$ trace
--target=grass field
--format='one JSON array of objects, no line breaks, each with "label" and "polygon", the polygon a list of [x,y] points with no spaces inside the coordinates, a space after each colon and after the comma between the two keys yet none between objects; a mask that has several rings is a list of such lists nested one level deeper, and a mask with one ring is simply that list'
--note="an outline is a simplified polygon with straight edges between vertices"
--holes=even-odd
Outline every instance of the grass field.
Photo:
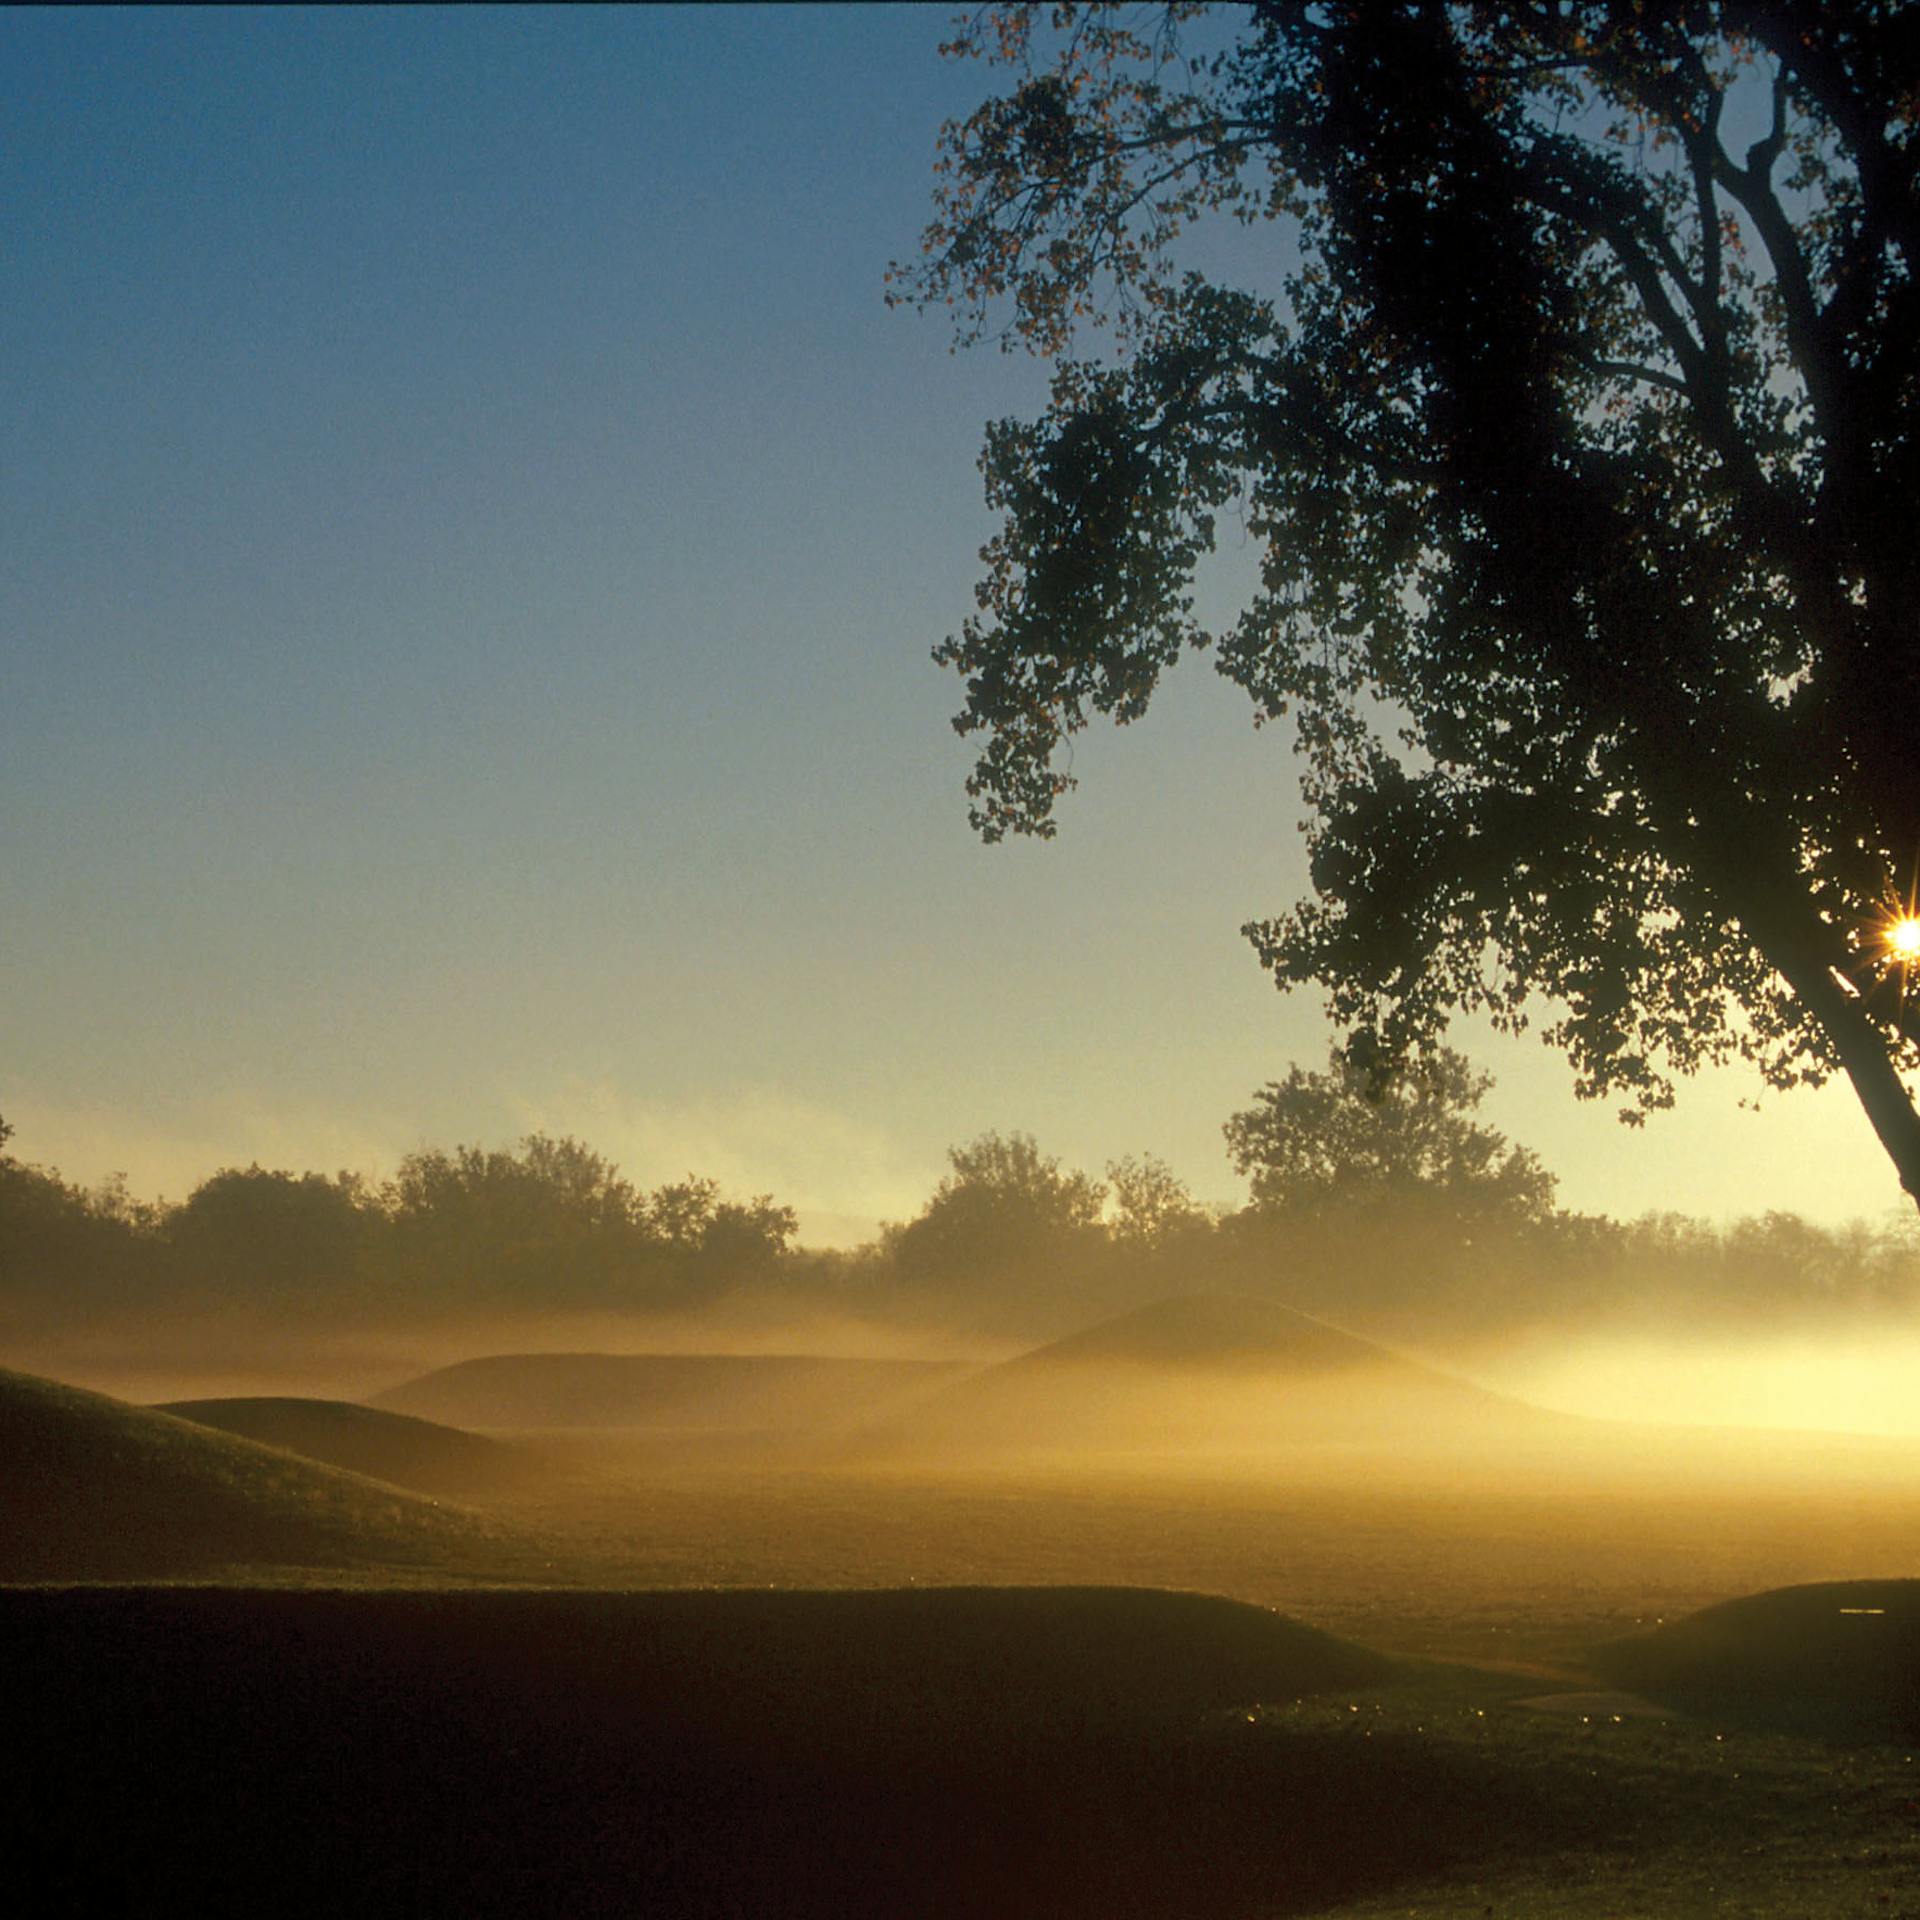
[{"label": "grass field", "polygon": [[802,1451],[787,1433],[601,1430],[505,1436],[520,1467],[472,1511],[296,1456],[299,1438],[466,1459],[468,1440],[297,1402],[226,1409],[278,1447],[19,1375],[0,1378],[8,1587],[0,1591],[0,1781],[10,1812],[0,1911],[73,1912],[990,1916],[1603,1915],[1920,1915],[1920,1598],[1920,1476],[1903,1446],[1604,1433],[1570,1422],[1538,1451],[1435,1453],[1347,1443],[1248,1452],[879,1460],[830,1440]]},{"label": "grass field", "polygon": [[503,1507],[547,1543],[543,1558],[616,1583],[840,1586],[977,1583],[1141,1584],[1207,1590],[1278,1609],[1394,1654],[1550,1669],[1578,1662],[1597,1642],[1743,1594],[1794,1583],[1920,1571],[1920,1474],[1896,1471],[1911,1450],[1795,1454],[1773,1477],[1715,1471],[1605,1474],[1595,1464],[1418,1471],[1403,1459],[1342,1448],[1241,1460],[1057,1458],[1014,1465],[797,1463],[764,1453],[709,1461],[609,1436],[576,1439],[562,1453],[582,1470],[564,1499]]},{"label": "grass field", "polygon": [[1920,1914],[1920,1787],[1905,1747],[1785,1738],[1721,1720],[1559,1715],[1518,1706],[1529,1682],[1456,1665],[1390,1664],[1250,1609],[1182,1596],[1081,1590],[812,1594],[397,1593],[118,1588],[0,1593],[0,1673],[10,1706],[0,1735],[16,1841],[1,1872],[37,1894],[17,1912],[1056,1916],[1159,1915],[1234,1920],[1302,1913],[1602,1916]]}]

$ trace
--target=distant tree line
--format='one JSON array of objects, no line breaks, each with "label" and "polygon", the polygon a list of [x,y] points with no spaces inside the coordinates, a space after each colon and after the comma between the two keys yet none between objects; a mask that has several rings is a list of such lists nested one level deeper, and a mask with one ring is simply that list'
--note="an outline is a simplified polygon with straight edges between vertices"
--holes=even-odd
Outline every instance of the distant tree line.
[{"label": "distant tree line", "polygon": [[949,1171],[917,1213],[855,1250],[799,1249],[795,1210],[767,1195],[736,1199],[700,1175],[643,1191],[582,1142],[535,1133],[511,1149],[421,1149],[385,1180],[251,1167],[218,1170],[176,1204],[137,1201],[119,1178],[87,1190],[8,1151],[10,1129],[0,1120],[0,1337],[213,1312],[235,1325],[402,1324],[476,1313],[699,1313],[726,1300],[992,1336],[1048,1335],[1175,1292],[1223,1287],[1259,1292],[1361,1330],[1431,1340],[1596,1322],[1755,1326],[1886,1318],[1920,1312],[1920,1224],[1828,1228],[1779,1211],[1721,1226],[1669,1213],[1625,1222],[1559,1210],[1552,1173],[1477,1117],[1490,1080],[1444,1050],[1421,1067],[1391,1066],[1356,1046],[1264,1086],[1224,1127],[1230,1160],[1250,1186],[1245,1206],[1205,1207],[1151,1154],[1111,1162],[1098,1180],[1047,1155],[1027,1133],[988,1133],[949,1151]]},{"label": "distant tree line", "polygon": [[460,1309],[658,1309],[683,1306],[767,1277],[791,1257],[797,1216],[770,1196],[728,1199],[713,1180],[694,1176],[643,1193],[603,1156],[574,1140],[534,1134],[513,1150],[429,1149],[407,1155],[392,1178],[376,1185],[355,1173],[298,1173],[252,1166],[217,1171],[177,1205],[134,1202],[119,1179],[86,1191],[50,1171],[0,1151],[0,1328],[80,1320],[101,1312],[216,1308],[276,1318],[356,1316],[403,1320]]}]

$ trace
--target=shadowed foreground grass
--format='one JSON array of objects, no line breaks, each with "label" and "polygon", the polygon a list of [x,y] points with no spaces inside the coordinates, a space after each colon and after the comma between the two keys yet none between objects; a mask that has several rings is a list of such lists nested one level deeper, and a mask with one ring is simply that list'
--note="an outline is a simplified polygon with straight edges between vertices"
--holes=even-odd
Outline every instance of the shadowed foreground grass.
[{"label": "shadowed foreground grass", "polygon": [[[1516,1680],[1465,1669],[1415,1668],[1394,1684],[1358,1693],[1353,1703],[1315,1699],[1257,1715],[1248,1738],[1321,1738],[1332,1755],[1381,1742],[1414,1746],[1435,1776],[1487,1810],[1482,1846],[1471,1858],[1350,1894],[1333,1910],[1350,1920],[1703,1920],[1920,1920],[1920,1771],[1913,1749],[1860,1736],[1822,1740],[1781,1736],[1744,1717],[1656,1719],[1606,1710],[1605,1696],[1588,1695],[1591,1711],[1548,1713],[1523,1709],[1514,1698]],[[1509,1783],[1517,1774],[1532,1783],[1533,1808],[1499,1803],[1483,1783]],[[1403,1817],[1423,1821],[1426,1806],[1415,1801]]]},{"label": "shadowed foreground grass", "polygon": [[1920,1744],[1920,1579],[1821,1582],[1746,1596],[1596,1650],[1595,1667],[1619,1681],[1698,1714],[1730,1718],[1787,1732]]},{"label": "shadowed foreground grass", "polygon": [[535,1915],[1246,1915],[1299,1912],[1476,1856],[1492,1825],[1536,1833],[1554,1817],[1524,1776],[1493,1765],[1438,1764],[1416,1741],[1357,1741],[1342,1728],[1249,1739],[1248,1709],[1387,1679],[1386,1662],[1263,1611],[1192,1595],[1055,1589],[858,1593],[313,1592],[124,1588],[0,1592],[0,1679],[13,1846],[1,1872],[42,1894],[16,1911],[399,1912]]},{"label": "shadowed foreground grass", "polygon": [[1202,1596],[1119,1589],[600,1592],[596,1591],[0,1588],[0,1774],[11,1838],[0,1858],[0,1911],[68,1913],[754,1916],[1230,1920],[1321,1912],[1526,1920],[1920,1918],[1920,1777],[1912,1750],[1836,1721],[1827,1739],[1784,1736],[1751,1719],[1526,1710],[1540,1677],[1381,1659],[1264,1611]]},{"label": "shadowed foreground grass", "polygon": [[[541,1441],[494,1513],[472,1513],[164,1414],[20,1375],[0,1374],[0,1580],[217,1579],[245,1584],[0,1587],[0,1913],[800,1916],[1244,1919],[1305,1913],[1607,1920],[1866,1914],[1920,1920],[1920,1770],[1901,1740],[1920,1727],[1920,1582],[1805,1586],[1708,1607],[1779,1569],[1912,1564],[1910,1477],[1644,1485],[1539,1466],[1534,1479],[1463,1486],[1336,1447],[1198,1471],[1187,1461],[963,1474],[657,1454],[656,1436]],[[285,1443],[377,1440],[392,1471],[393,1417],[276,1401],[244,1405]],[[1671,1704],[1669,1719],[1521,1710],[1522,1696],[1594,1684],[1594,1667]],[[1235,1600],[1096,1584],[1141,1579],[1227,1587],[1412,1657],[1395,1663]],[[1663,1612],[1674,1624],[1596,1653],[1596,1643]],[[494,1443],[427,1430],[441,1459]],[[318,1437],[286,1427],[288,1406],[324,1422]]]}]

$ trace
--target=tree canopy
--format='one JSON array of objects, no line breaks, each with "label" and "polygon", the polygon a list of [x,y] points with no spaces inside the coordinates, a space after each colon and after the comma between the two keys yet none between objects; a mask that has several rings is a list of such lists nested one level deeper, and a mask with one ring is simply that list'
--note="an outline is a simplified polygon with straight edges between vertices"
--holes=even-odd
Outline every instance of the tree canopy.
[{"label": "tree canopy", "polygon": [[[896,272],[892,297],[951,309],[967,342],[995,335],[1055,363],[1045,415],[990,425],[982,465],[1001,527],[984,551],[978,613],[935,652],[967,685],[957,728],[982,742],[969,790],[981,832],[1051,834],[1067,738],[1098,716],[1135,721],[1176,659],[1206,648],[1264,721],[1289,720],[1302,756],[1313,897],[1246,930],[1281,985],[1319,984],[1336,1020],[1400,1054],[1428,1049],[1461,1009],[1517,1031],[1541,1012],[1583,1095],[1616,1097],[1629,1120],[1671,1102],[1675,1075],[1740,1056],[1781,1089],[1846,1072],[1907,1188],[1920,1198],[1920,1123],[1901,1076],[1920,1065],[1920,1024],[1893,929],[1912,906],[1920,852],[1920,546],[1910,530],[1920,492],[1920,13],[1896,0],[1760,0],[1649,8],[1602,0],[1507,5],[1271,0],[1229,20],[1200,7],[992,6],[948,50],[1004,70],[1008,84],[946,130],[922,260]],[[1229,624],[1201,623],[1192,580],[1229,514],[1261,557],[1260,583]],[[1243,223],[1239,240],[1197,255],[1190,230],[1209,214]],[[1247,261],[1236,285],[1194,261]]]},{"label": "tree canopy", "polygon": [[784,1255],[798,1225],[794,1211],[765,1194],[745,1202],[722,1199],[717,1181],[693,1175],[642,1194],[607,1158],[575,1139],[532,1134],[517,1149],[422,1149],[406,1158],[383,1194],[401,1266],[418,1273],[462,1272],[506,1301],[615,1301],[662,1282],[708,1286],[767,1271]]},{"label": "tree canopy", "polygon": [[1213,1229],[1214,1218],[1195,1201],[1189,1189],[1166,1163],[1153,1154],[1129,1155],[1106,1165],[1112,1210],[1111,1233],[1118,1244],[1143,1252],[1169,1253],[1189,1248]]},{"label": "tree canopy", "polygon": [[[421,1149],[388,1180],[245,1167],[218,1170],[179,1203],[137,1200],[117,1174],[85,1189],[0,1147],[0,1341],[37,1372],[103,1349],[207,1355],[206,1335],[316,1339],[375,1331],[499,1328],[499,1313],[632,1315],[636,1337],[666,1313],[679,1333],[709,1312],[726,1345],[745,1314],[771,1325],[866,1325],[915,1340],[1047,1340],[1177,1293],[1224,1289],[1262,1295],[1386,1339],[1474,1341],[1528,1330],[1798,1328],[1810,1333],[1910,1327],[1920,1300],[1920,1219],[1833,1229],[1778,1212],[1719,1226],[1669,1213],[1624,1223],[1554,1209],[1552,1175],[1478,1119],[1485,1079],[1455,1055],[1398,1065],[1347,1046],[1319,1073],[1296,1068],[1260,1089],[1226,1127],[1230,1151],[1254,1190],[1245,1208],[1200,1207],[1166,1164],[1145,1153],[1110,1163],[1103,1183],[1064,1165],[1024,1134],[986,1134],[950,1151],[951,1171],[914,1220],[850,1251],[791,1247],[793,1211],[765,1197],[731,1201],[700,1175],[642,1193],[605,1157],[577,1141],[533,1135],[513,1149]],[[287,1249],[287,1234],[315,1236],[312,1249]]]},{"label": "tree canopy", "polygon": [[1550,1216],[1556,1182],[1536,1156],[1473,1117],[1493,1081],[1454,1050],[1441,1047],[1430,1060],[1383,1075],[1349,1051],[1335,1048],[1326,1072],[1310,1073],[1298,1067],[1258,1091],[1251,1106],[1231,1117],[1224,1128],[1233,1165],[1249,1182],[1255,1208],[1290,1221],[1339,1219],[1386,1212],[1469,1234],[1477,1227],[1540,1224]]},{"label": "tree canopy", "polygon": [[165,1232],[177,1272],[234,1300],[251,1298],[278,1308],[312,1304],[358,1268],[373,1239],[378,1214],[361,1181],[354,1175],[325,1176],[264,1169],[255,1164],[245,1169],[223,1168],[198,1185],[183,1204],[166,1214]]},{"label": "tree canopy", "polygon": [[962,1274],[987,1283],[1005,1270],[1060,1260],[1098,1230],[1106,1189],[1081,1172],[1062,1169],[1057,1158],[1043,1153],[1031,1135],[1016,1131],[1006,1135],[991,1131],[948,1151],[951,1172],[942,1179],[917,1217],[896,1230],[891,1249],[900,1272],[911,1282],[945,1281]]}]

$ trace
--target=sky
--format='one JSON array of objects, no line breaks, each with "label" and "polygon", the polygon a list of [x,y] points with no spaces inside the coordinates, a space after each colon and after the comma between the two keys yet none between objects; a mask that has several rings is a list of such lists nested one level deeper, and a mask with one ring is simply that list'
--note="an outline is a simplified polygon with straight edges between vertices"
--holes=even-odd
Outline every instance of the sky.
[{"label": "sky", "polygon": [[[955,1142],[1020,1128],[1073,1167],[1157,1153],[1205,1200],[1238,1200],[1220,1124],[1292,1063],[1322,1066],[1332,1033],[1312,995],[1278,996],[1237,930],[1306,885],[1288,748],[1202,660],[1177,671],[1145,724],[1081,737],[1058,840],[983,848],[967,827],[958,684],[928,653],[969,611],[988,517],[975,464],[986,419],[1038,411],[1044,371],[1019,355],[951,352],[944,322],[884,306],[882,273],[917,248],[939,124],[978,98],[982,69],[940,59],[941,8],[6,11],[0,36],[0,1105],[23,1159],[175,1199],[227,1164],[386,1172],[414,1148],[572,1132],[647,1186],[695,1172],[796,1205],[809,1243],[851,1243],[922,1205]],[[1564,1060],[1469,1024],[1454,1039],[1498,1078],[1486,1117],[1546,1159],[1572,1208],[1883,1218],[1902,1201],[1847,1089],[1768,1097],[1736,1070],[1683,1083],[1677,1108],[1635,1131],[1576,1099]]]}]

